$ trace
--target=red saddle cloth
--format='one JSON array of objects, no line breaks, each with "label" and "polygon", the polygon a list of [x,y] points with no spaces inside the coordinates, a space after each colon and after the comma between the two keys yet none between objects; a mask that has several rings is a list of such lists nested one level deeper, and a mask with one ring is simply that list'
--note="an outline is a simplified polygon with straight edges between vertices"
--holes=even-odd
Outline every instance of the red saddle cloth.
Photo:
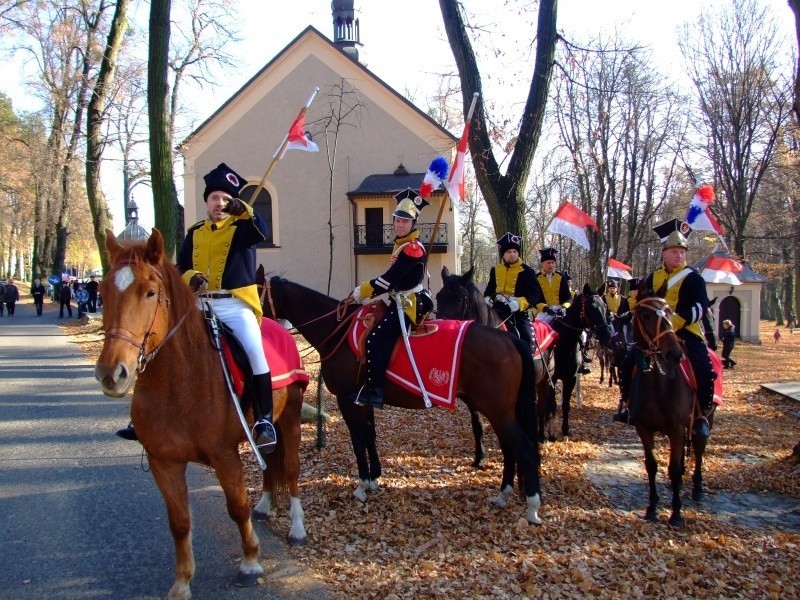
[{"label": "red saddle cloth", "polygon": [[[714,393],[713,400],[714,404],[721,405],[724,403],[723,398],[723,369],[721,360],[713,350],[708,349],[708,353],[713,369],[716,374],[716,378],[714,382]],[[685,380],[692,390],[697,391],[697,386],[694,371],[688,359],[685,354],[680,363],[680,369]]]},{"label": "red saddle cloth", "polygon": [[532,327],[533,337],[538,343],[534,345],[534,350],[533,354],[534,358],[539,358],[542,352],[546,352],[558,339],[558,333],[552,328],[550,324],[543,321],[535,320],[532,323]]},{"label": "red saddle cloth", "polygon": [[[261,323],[262,344],[270,370],[273,390],[283,388],[297,381],[309,382],[309,377],[303,367],[297,347],[293,338],[289,332],[275,320],[264,317]],[[227,342],[223,336],[223,350],[230,370],[234,391],[241,396],[244,390],[244,374],[240,366],[236,362]]]},{"label": "red saddle cloth", "polygon": [[[413,334],[409,338],[415,362],[427,394],[433,404],[446,408],[454,409],[456,405],[456,385],[458,380],[461,351],[465,334],[472,321],[431,320],[423,322],[428,330],[422,334]],[[394,349],[386,375],[388,379],[407,390],[420,396],[422,393],[415,375],[403,340],[399,339]],[[366,330],[363,317],[373,310],[368,306],[360,308],[349,331],[348,339],[352,352],[360,359],[359,341]]]}]

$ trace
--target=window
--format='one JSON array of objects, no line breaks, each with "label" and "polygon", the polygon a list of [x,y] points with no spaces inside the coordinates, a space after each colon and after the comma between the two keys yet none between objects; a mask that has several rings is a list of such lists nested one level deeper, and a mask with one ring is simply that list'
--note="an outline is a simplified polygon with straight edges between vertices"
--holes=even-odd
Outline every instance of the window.
[{"label": "window", "polygon": [[383,208],[365,208],[365,231],[366,245],[370,247],[383,245]]},{"label": "window", "polygon": [[[267,236],[265,241],[258,245],[259,248],[274,247],[274,237],[272,213],[272,197],[266,189],[262,189],[253,203],[254,212],[263,219],[267,226]],[[240,195],[242,200],[250,202],[253,193],[257,185],[248,184],[242,191]]]}]

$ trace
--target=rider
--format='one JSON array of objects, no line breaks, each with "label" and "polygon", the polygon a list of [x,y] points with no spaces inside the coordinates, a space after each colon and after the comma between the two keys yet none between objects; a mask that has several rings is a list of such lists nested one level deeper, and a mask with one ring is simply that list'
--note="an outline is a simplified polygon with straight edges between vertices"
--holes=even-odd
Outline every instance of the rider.
[{"label": "rider", "polygon": [[621,304],[622,298],[618,293],[618,281],[614,278],[609,278],[606,283],[606,290],[602,297],[602,299],[608,310],[610,316],[617,316]]},{"label": "rider", "polygon": [[[206,185],[203,195],[207,214],[206,218],[188,229],[178,256],[177,266],[185,281],[195,293],[206,287],[203,299],[209,302],[218,318],[231,329],[247,354],[253,374],[252,383],[255,400],[253,406],[255,421],[253,432],[256,444],[262,454],[275,450],[276,434],[272,423],[273,407],[271,373],[264,354],[260,325],[262,311],[255,282],[257,244],[266,240],[267,226],[250,205],[238,198],[247,181],[226,164],[222,163],[203,177]],[[117,433],[125,438],[123,430]]]},{"label": "rider", "polygon": [[628,281],[629,291],[628,296],[621,299],[616,315],[615,325],[622,330],[626,344],[632,343],[632,336],[630,328],[630,324],[632,319],[632,311],[635,306],[640,280],[639,278],[633,278]]},{"label": "rider", "polygon": [[384,274],[354,286],[352,296],[355,301],[362,302],[383,294],[389,294],[388,309],[384,315],[372,328],[366,339],[366,365],[367,379],[360,391],[351,394],[350,399],[360,405],[370,405],[383,408],[385,375],[395,343],[402,332],[398,314],[398,302],[402,302],[406,329],[411,322],[418,324],[433,308],[432,298],[421,286],[426,270],[426,253],[423,245],[419,240],[419,232],[416,228],[417,219],[422,209],[429,204],[427,200],[409,188],[396,195],[397,206],[393,214],[393,225],[395,237],[390,266]]},{"label": "rider", "polygon": [[[536,305],[537,319],[549,322],[556,316],[563,316],[571,305],[573,295],[570,290],[569,282],[570,278],[566,272],[555,271],[557,250],[553,248],[539,249],[542,270],[537,276],[537,280],[543,293],[543,300]],[[587,355],[585,335],[580,338],[581,359],[580,372],[587,375],[591,371],[587,364],[592,361]]]},{"label": "rider", "polygon": [[[645,287],[656,291],[657,296],[664,298],[672,312],[671,321],[677,336],[684,342],[685,354],[692,365],[697,383],[697,396],[702,416],[695,421],[694,434],[701,438],[710,435],[710,426],[707,418],[713,407],[714,381],[715,377],[701,327],[701,320],[708,307],[708,301],[705,281],[699,273],[687,265],[686,256],[688,245],[687,237],[692,229],[687,224],[676,218],[653,228],[661,240],[663,265],[646,279]],[[628,353],[620,371],[620,385],[622,393],[622,405],[627,406],[635,359],[633,351]],[[628,422],[627,411],[616,414],[614,420]]]},{"label": "rider", "polygon": [[532,332],[528,309],[544,301],[544,296],[532,268],[523,262],[520,257],[521,241],[518,235],[508,232],[497,241],[501,260],[497,265],[491,268],[488,283],[484,292],[485,303],[496,312],[500,319],[505,321],[513,333],[532,346]]}]

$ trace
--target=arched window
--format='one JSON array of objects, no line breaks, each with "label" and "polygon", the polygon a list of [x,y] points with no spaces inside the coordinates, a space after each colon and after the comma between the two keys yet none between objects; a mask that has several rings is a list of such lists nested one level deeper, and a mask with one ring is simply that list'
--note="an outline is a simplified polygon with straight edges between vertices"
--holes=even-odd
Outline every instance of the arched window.
[{"label": "arched window", "polygon": [[267,190],[262,188],[254,202],[250,202],[254,191],[257,186],[254,184],[249,184],[245,186],[240,194],[241,199],[251,203],[253,205],[254,211],[257,214],[263,219],[267,226],[267,236],[265,241],[257,246],[260,248],[275,247],[274,240],[273,222],[272,213],[272,200],[271,196]]}]

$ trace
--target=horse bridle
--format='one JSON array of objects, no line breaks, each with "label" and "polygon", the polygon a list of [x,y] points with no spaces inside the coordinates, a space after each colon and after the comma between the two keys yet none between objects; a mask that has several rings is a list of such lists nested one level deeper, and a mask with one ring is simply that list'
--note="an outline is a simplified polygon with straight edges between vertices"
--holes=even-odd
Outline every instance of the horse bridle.
[{"label": "horse bridle", "polygon": [[[649,297],[637,302],[633,310],[635,326],[641,337],[647,345],[647,348],[640,348],[645,354],[656,355],[660,353],[656,342],[665,335],[674,334],[670,317],[670,309],[668,303],[663,299],[659,297]],[[656,327],[656,331],[654,336],[649,335],[642,325],[640,319],[636,318],[636,312],[641,309],[646,309],[655,312],[657,316]]]},{"label": "horse bridle", "polygon": [[[147,331],[144,335],[141,343],[129,336],[112,330],[105,332],[105,338],[119,339],[129,343],[140,350],[137,360],[137,368],[140,373],[144,371],[148,363],[157,355],[160,350],[182,325],[187,317],[189,313],[185,313],[173,327],[168,332],[164,338],[153,350],[148,353],[146,349],[148,338],[153,335],[152,330],[160,307],[164,306],[168,308],[170,304],[170,300],[166,295],[163,285],[159,285],[157,304],[153,313],[153,317]],[[154,265],[144,262],[147,266],[151,268],[158,277],[163,284],[163,277],[161,273]],[[132,264],[139,261],[128,260],[119,262],[115,266]]]}]

